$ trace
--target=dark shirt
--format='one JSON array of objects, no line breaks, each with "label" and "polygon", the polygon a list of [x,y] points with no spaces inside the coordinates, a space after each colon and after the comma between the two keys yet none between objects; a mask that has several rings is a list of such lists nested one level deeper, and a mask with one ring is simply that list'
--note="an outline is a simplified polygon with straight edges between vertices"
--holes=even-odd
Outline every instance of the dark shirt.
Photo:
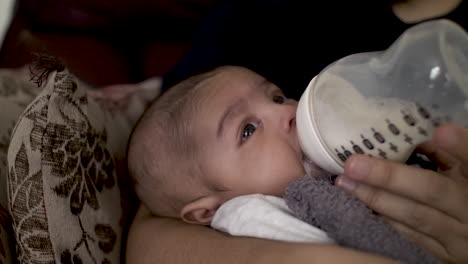
[{"label": "dark shirt", "polygon": [[[360,1],[314,1],[292,0],[221,1],[206,20],[194,42],[190,50],[182,60],[164,79],[165,89],[190,76],[221,65],[240,65],[254,70],[279,86],[290,97],[298,99],[311,79],[329,64],[347,55],[362,52],[385,50],[411,25],[401,21],[393,14],[390,4],[385,1],[366,0]],[[462,3],[453,11],[444,17],[453,20],[466,29],[467,21],[466,3]]]}]

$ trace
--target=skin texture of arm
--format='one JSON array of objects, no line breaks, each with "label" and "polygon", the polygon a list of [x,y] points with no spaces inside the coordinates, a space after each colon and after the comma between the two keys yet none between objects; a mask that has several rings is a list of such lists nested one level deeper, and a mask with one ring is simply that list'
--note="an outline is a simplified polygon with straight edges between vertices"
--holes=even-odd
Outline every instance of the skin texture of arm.
[{"label": "skin texture of arm", "polygon": [[329,245],[297,243],[290,243],[242,237],[232,237],[204,226],[196,225],[190,225],[174,219],[152,217],[145,208],[140,208],[129,234],[127,248],[126,263],[133,264],[166,263],[202,263],[206,264],[215,263],[254,263],[258,264],[293,263],[365,263],[388,264],[396,262],[379,257]]}]

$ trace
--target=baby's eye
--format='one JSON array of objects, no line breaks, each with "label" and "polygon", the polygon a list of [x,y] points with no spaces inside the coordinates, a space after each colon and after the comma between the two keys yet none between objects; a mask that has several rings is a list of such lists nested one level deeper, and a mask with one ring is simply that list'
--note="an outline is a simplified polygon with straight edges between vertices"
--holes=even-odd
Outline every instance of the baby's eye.
[{"label": "baby's eye", "polygon": [[274,103],[281,104],[285,103],[287,99],[284,95],[274,95],[272,99]]},{"label": "baby's eye", "polygon": [[242,141],[246,141],[256,130],[258,126],[258,124],[256,123],[249,123],[247,124],[246,124],[242,132]]}]

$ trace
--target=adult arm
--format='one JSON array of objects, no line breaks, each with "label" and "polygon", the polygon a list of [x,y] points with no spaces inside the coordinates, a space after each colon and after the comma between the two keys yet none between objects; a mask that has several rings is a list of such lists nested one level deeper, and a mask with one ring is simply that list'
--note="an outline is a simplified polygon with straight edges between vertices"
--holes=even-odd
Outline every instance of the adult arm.
[{"label": "adult arm", "polygon": [[444,125],[437,128],[431,141],[421,145],[420,150],[440,166],[438,171],[420,169],[389,161],[376,159],[361,155],[354,155],[346,162],[344,176],[340,176],[337,180],[338,185],[347,190],[363,201],[371,208],[385,216],[395,228],[405,234],[416,243],[430,251],[442,260],[452,263],[468,263],[468,140],[468,131],[453,125]]},{"label": "adult arm", "polygon": [[233,237],[203,226],[195,225],[190,225],[174,219],[153,217],[145,208],[140,208],[129,233],[126,256],[126,263],[132,264],[167,263],[182,263],[186,264],[193,263],[227,263],[254,263],[258,264],[293,263],[372,263],[380,264],[396,263],[380,257],[330,245],[299,243],[289,243],[276,241],[242,237]]}]

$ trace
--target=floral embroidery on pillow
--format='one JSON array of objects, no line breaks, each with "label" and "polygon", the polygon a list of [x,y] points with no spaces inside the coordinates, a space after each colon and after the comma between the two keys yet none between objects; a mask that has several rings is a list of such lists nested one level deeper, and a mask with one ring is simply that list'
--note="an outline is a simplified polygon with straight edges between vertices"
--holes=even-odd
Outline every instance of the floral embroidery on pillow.
[{"label": "floral embroidery on pillow", "polygon": [[[114,154],[111,150],[110,144],[115,144],[116,140],[110,142],[108,132],[112,126],[102,113],[99,108],[92,107],[84,91],[79,90],[76,78],[66,72],[59,72],[49,78],[49,82],[53,80],[53,87],[47,86],[35,101],[29,105],[21,121],[13,132],[17,137],[9,151],[9,189],[10,203],[21,259],[25,263],[31,263],[38,260],[42,262],[81,263],[118,263],[120,259],[120,248],[122,232],[119,222],[121,215],[120,194],[117,182],[117,172]],[[124,132],[121,140],[126,139]],[[111,131],[116,134],[121,131]]]}]

